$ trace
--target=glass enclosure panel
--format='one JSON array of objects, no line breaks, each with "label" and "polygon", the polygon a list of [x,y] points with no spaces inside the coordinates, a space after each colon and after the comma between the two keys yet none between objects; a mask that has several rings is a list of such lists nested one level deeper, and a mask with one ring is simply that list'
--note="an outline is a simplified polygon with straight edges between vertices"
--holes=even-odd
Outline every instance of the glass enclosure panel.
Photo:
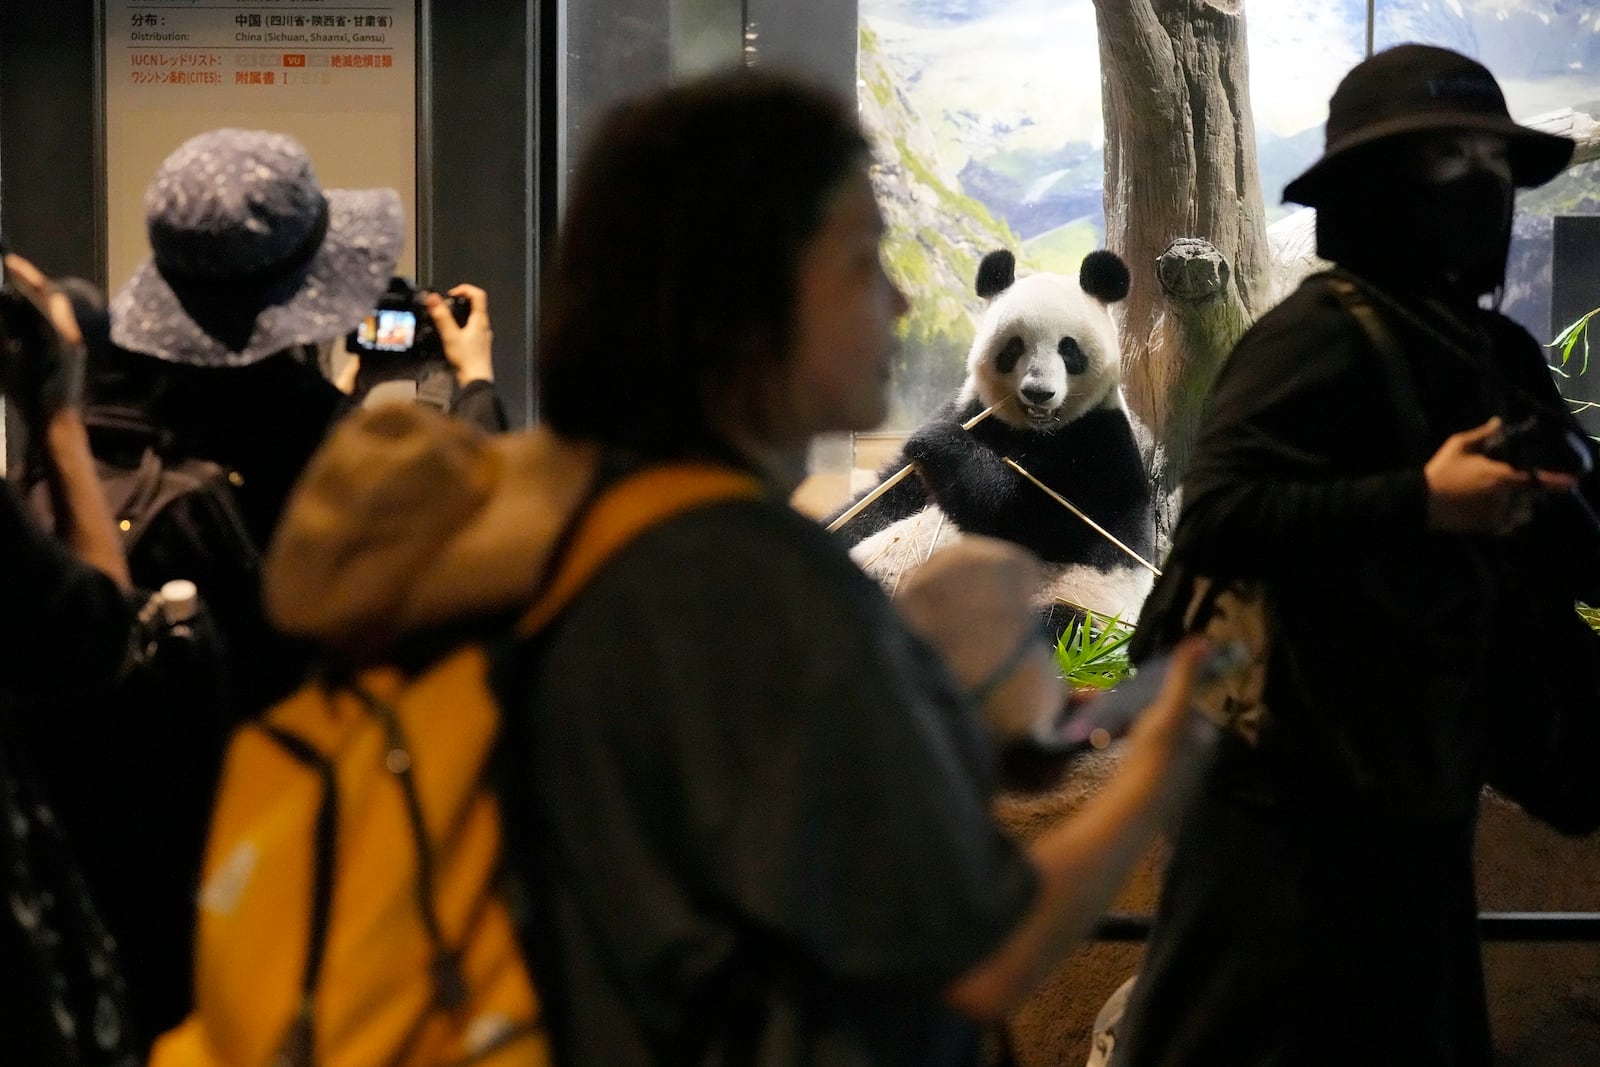
[{"label": "glass enclosure panel", "polygon": [[1104,222],[1101,199],[1103,133],[1094,11],[1089,1],[950,4],[941,0],[860,0],[860,97],[863,120],[880,156],[877,184],[889,227],[886,255],[891,272],[910,296],[912,309],[905,321],[905,344],[894,379],[888,430],[908,430],[960,384],[978,302],[972,290],[977,263],[988,250],[1010,248],[1029,269],[1071,268],[1102,239]]},{"label": "glass enclosure panel", "polygon": [[[744,61],[798,66],[842,87],[854,71],[864,122],[879,148],[877,184],[890,226],[885,258],[912,298],[886,431],[892,437],[913,427],[959,384],[979,302],[972,290],[977,261],[989,249],[1011,248],[1025,270],[1075,271],[1084,254],[1104,242],[1102,194],[1104,136],[1096,23],[1092,0],[822,0],[805,6],[771,0],[607,0],[562,6],[562,182],[597,115],[617,98],[689,74]],[[1366,0],[1274,0],[1250,5],[1247,21],[1251,98],[1268,235],[1274,245],[1308,244],[1313,213],[1281,202],[1281,188],[1321,153],[1327,98],[1339,79],[1365,53]],[[1600,100],[1600,36],[1588,7],[1543,0],[1509,4],[1494,0],[1378,0],[1373,34],[1377,48],[1406,39],[1436,42],[1476,55],[1500,77],[1515,115],[1523,120],[1563,106],[1593,111]],[[1504,309],[1543,341],[1562,328],[1550,315],[1552,217],[1597,211],[1595,165],[1586,165],[1521,198]],[[851,32],[858,32],[859,56],[851,56]]]},{"label": "glass enclosure panel", "polygon": [[[796,70],[849,97],[856,85],[857,0],[597,0],[560,4],[557,84],[561,87],[556,171],[558,208],[566,201],[566,184],[597,119],[616,101],[678,79],[743,63]],[[847,435],[829,435],[814,444],[811,467],[818,473],[803,489],[799,502],[802,509],[819,512],[829,508],[847,489],[851,444]]]},{"label": "glass enclosure panel", "polygon": [[[1084,255],[1104,243],[1104,134],[1096,21],[1092,0],[999,0],[954,4],[944,0],[861,0],[861,104],[883,159],[878,188],[890,211],[890,266],[912,296],[904,353],[895,381],[890,430],[909,430],[960,382],[978,303],[972,289],[978,257],[995,247],[1014,250],[1022,268],[1075,274]],[[1327,97],[1343,73],[1361,57],[1365,39],[1365,4],[1360,0],[1274,0],[1251,6],[1247,21],[1257,142],[1269,224],[1294,212],[1279,203],[1282,186],[1320,154]]]},{"label": "glass enclosure panel", "polygon": [[[861,0],[860,101],[883,161],[878,180],[891,225],[888,253],[891,269],[913,298],[888,430],[909,430],[959,383],[979,301],[971,291],[977,258],[990,248],[1011,248],[1024,269],[1075,272],[1084,253],[1103,242],[1103,139],[1096,23],[1092,0]],[[1276,245],[1308,242],[1314,214],[1281,202],[1282,187],[1321,154],[1327,98],[1341,77],[1365,54],[1368,5],[1362,0],[1273,0],[1249,5],[1247,23],[1251,99],[1269,239]],[[1591,6],[1542,0],[1377,0],[1374,39],[1377,49],[1408,40],[1442,44],[1481,59],[1502,81],[1513,116],[1525,121],[1563,107],[1593,113],[1600,104],[1600,17]],[[1586,164],[1521,197],[1503,309],[1545,342],[1567,323],[1551,321],[1551,217],[1600,210],[1596,164]],[[1588,382],[1574,381],[1571,389],[1587,394]],[[1600,371],[1592,387],[1600,400]]]},{"label": "glass enclosure panel", "polygon": [[561,114],[558,120],[558,203],[565,204],[567,180],[593,125],[614,101],[667,82],[671,74],[671,0],[607,0],[597,3],[562,3],[558,46],[557,99]]},{"label": "glass enclosure panel", "polygon": [[559,13],[558,83],[559,91],[558,203],[565,203],[566,183],[596,121],[613,103],[684,77],[737,65],[745,54],[747,15],[745,0],[590,0],[584,3],[561,3]]}]

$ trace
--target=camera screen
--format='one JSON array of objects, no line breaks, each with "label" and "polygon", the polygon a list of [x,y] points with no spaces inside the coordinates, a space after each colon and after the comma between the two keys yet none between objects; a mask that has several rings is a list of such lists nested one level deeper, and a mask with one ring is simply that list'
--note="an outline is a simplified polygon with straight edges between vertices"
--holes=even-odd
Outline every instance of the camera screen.
[{"label": "camera screen", "polygon": [[415,312],[407,310],[380,308],[363,319],[356,330],[356,341],[361,348],[385,352],[405,352],[410,350],[415,342],[417,330],[417,318]]}]

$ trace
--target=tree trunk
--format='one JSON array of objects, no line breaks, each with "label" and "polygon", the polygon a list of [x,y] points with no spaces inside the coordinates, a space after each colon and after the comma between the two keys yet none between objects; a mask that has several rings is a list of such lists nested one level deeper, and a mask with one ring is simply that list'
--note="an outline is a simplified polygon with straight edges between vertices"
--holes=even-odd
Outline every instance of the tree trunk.
[{"label": "tree trunk", "polygon": [[1125,257],[1133,273],[1132,290],[1122,309],[1125,390],[1132,410],[1151,428],[1156,444],[1152,473],[1160,499],[1167,499],[1181,478],[1198,426],[1201,404],[1226,353],[1262,310],[1269,263],[1249,93],[1243,0],[1095,0],[1101,58],[1106,144],[1105,202],[1108,247]]},{"label": "tree trunk", "polygon": [[1572,138],[1575,142],[1575,150],[1568,167],[1575,166],[1600,159],[1600,125],[1590,113],[1578,111],[1573,108],[1564,108],[1524,120],[1525,124],[1544,132]]}]

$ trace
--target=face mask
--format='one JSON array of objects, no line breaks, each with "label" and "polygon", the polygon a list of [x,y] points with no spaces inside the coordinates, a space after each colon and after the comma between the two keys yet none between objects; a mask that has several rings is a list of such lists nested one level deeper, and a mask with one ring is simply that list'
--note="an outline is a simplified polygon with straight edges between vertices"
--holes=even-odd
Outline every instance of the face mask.
[{"label": "face mask", "polygon": [[1484,171],[1475,171],[1441,183],[1410,183],[1400,191],[1397,220],[1415,244],[1409,256],[1418,267],[1449,283],[1457,291],[1475,296],[1503,285],[1512,209],[1512,188],[1498,175]]}]

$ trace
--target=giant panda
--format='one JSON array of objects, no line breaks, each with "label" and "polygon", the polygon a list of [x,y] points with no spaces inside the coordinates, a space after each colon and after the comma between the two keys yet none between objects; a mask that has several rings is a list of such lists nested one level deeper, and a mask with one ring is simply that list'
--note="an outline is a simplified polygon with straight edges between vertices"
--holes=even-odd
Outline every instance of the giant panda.
[{"label": "giant panda", "polygon": [[[1058,629],[1081,611],[1133,621],[1152,586],[1155,525],[1151,489],[1136,435],[1122,396],[1118,337],[1108,307],[1128,293],[1129,273],[1122,260],[1110,251],[1093,251],[1082,261],[1078,279],[1047,272],[1017,278],[1014,255],[1001,249],[984,256],[977,273],[976,293],[987,302],[969,353],[966,378],[956,393],[909,436],[900,454],[882,469],[880,482],[910,463],[916,471],[839,528],[855,560],[893,592],[902,573],[963,531],[1006,539],[1032,550],[1046,563],[1048,577],[1037,603]],[[1008,457],[1123,543],[1119,546],[1004,462]],[[993,404],[993,413],[968,431],[962,425]],[[830,525],[868,494],[863,493],[826,519]]]}]

